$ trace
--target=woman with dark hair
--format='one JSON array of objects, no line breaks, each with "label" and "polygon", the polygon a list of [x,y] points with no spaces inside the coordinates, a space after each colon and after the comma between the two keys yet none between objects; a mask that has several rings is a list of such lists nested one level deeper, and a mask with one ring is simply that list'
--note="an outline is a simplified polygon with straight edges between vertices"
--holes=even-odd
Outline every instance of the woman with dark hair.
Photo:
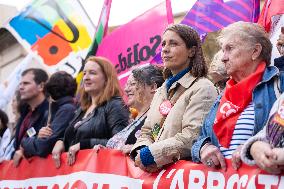
[{"label": "woman with dark hair", "polygon": [[[144,123],[147,116],[150,105],[157,88],[161,86],[164,81],[162,72],[162,68],[154,65],[148,65],[133,69],[129,77],[128,78],[127,83],[124,90],[126,95],[128,99],[127,103],[130,108],[134,108],[139,112],[133,119],[128,126],[108,140],[106,147],[108,148],[117,149],[122,151],[127,154],[129,153],[133,145],[136,141],[138,136],[139,136],[140,130]],[[97,150],[99,148],[96,146]]]},{"label": "woman with dark hair", "polygon": [[9,160],[12,158],[12,154],[13,154],[15,150],[14,145],[16,128],[16,124],[18,121],[20,117],[20,115],[21,109],[25,106],[23,101],[21,99],[19,90],[17,90],[12,100],[12,112],[14,115],[13,121],[9,120],[8,127],[4,133],[1,140],[0,147],[0,162],[4,160]]},{"label": "woman with dark hair", "polygon": [[53,74],[45,85],[45,89],[46,93],[50,96],[50,104],[49,117],[48,121],[47,126],[41,128],[38,133],[37,137],[27,137],[23,139],[21,145],[24,150],[25,157],[37,156],[44,157],[51,153],[54,145],[58,139],[63,137],[65,129],[67,128],[69,121],[73,118],[76,108],[73,99],[77,88],[77,84],[75,80],[71,75],[64,71],[60,71]]},{"label": "woman with dark hair", "polygon": [[153,172],[157,171],[165,165],[172,163],[181,159],[190,158],[190,150],[193,142],[198,136],[200,127],[204,118],[207,114],[217,95],[217,91],[211,82],[206,78],[207,72],[207,68],[201,47],[201,42],[198,33],[189,26],[181,24],[175,24],[167,27],[162,36],[162,58],[165,68],[164,74],[167,81],[157,90],[154,96],[148,114],[147,118],[141,130],[141,134],[132,148],[131,156],[135,161],[135,165],[146,171]]},{"label": "woman with dark hair", "polygon": [[83,84],[81,90],[80,108],[76,111],[74,116],[65,132],[63,140],[57,141],[53,149],[53,157],[56,167],[60,167],[60,156],[63,151],[68,151],[67,157],[69,166],[74,165],[76,158],[76,153],[81,149],[88,149],[92,148],[96,145],[100,144],[106,146],[107,140],[127,126],[128,122],[129,112],[122,98],[122,92],[120,88],[119,83],[115,69],[111,62],[104,58],[91,56],[87,60],[83,72]]}]

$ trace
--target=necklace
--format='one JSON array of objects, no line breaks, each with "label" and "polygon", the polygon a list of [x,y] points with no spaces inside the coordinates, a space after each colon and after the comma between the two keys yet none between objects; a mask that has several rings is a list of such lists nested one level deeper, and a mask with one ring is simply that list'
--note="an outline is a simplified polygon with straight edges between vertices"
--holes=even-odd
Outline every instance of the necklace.
[{"label": "necklace", "polygon": [[87,110],[84,115],[83,118],[83,119],[86,118],[91,115],[96,107],[96,105],[92,104]]},{"label": "necklace", "polygon": [[149,106],[148,109],[146,111],[145,110],[143,114],[134,120],[135,121],[137,121],[144,117],[149,110],[150,108]]}]

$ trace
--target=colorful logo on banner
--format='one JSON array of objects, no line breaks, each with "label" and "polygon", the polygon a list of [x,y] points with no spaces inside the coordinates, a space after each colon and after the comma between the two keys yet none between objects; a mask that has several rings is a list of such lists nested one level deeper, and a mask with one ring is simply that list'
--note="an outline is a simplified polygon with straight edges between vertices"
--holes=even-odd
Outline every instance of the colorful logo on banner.
[{"label": "colorful logo on banner", "polygon": [[118,74],[120,80],[121,86],[124,86],[127,78],[130,73],[129,71],[135,66],[142,65],[149,63],[156,54],[160,51],[161,39],[161,35],[164,30],[169,24],[173,22],[173,17],[170,2],[169,0],[166,0],[133,20],[117,29],[113,32],[104,38],[97,51],[97,56],[102,56],[108,58],[114,65]]},{"label": "colorful logo on banner", "polygon": [[48,69],[52,68],[56,70],[65,70],[74,75],[77,74],[81,67],[82,61],[85,57],[92,42],[92,38],[94,35],[94,27],[81,6],[77,1],[61,0],[35,0],[18,15],[11,19],[7,27],[11,32],[27,50],[36,52],[39,57],[39,59]]}]

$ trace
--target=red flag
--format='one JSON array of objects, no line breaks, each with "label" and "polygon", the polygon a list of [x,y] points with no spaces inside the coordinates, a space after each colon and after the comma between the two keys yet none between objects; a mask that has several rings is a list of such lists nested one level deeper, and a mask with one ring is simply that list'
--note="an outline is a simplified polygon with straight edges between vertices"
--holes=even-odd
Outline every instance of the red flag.
[{"label": "red flag", "polygon": [[268,33],[271,29],[271,18],[276,15],[284,14],[284,1],[282,0],[266,0],[264,5],[260,16],[258,22],[260,24],[263,26]]}]

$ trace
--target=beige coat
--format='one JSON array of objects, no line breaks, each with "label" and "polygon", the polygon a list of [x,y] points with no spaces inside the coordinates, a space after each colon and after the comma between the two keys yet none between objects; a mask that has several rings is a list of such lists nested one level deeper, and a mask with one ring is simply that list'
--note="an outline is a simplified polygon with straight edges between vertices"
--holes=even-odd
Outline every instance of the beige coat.
[{"label": "beige coat", "polygon": [[181,86],[187,89],[178,99],[172,108],[167,117],[162,128],[160,130],[156,138],[154,138],[151,132],[155,125],[160,124],[162,117],[159,111],[159,107],[162,102],[167,99],[166,87],[165,83],[159,88],[155,94],[149,111],[143,127],[142,127],[140,136],[137,140],[132,149],[133,150],[144,145],[149,147],[150,150],[158,167],[171,163],[184,158],[190,157],[191,147],[194,140],[198,137],[200,128],[204,119],[217,96],[217,92],[211,81],[205,78],[199,78],[194,83],[195,78],[188,73],[172,85],[170,89],[171,90],[177,87],[177,83],[181,84],[172,98],[178,97],[182,90]]}]

